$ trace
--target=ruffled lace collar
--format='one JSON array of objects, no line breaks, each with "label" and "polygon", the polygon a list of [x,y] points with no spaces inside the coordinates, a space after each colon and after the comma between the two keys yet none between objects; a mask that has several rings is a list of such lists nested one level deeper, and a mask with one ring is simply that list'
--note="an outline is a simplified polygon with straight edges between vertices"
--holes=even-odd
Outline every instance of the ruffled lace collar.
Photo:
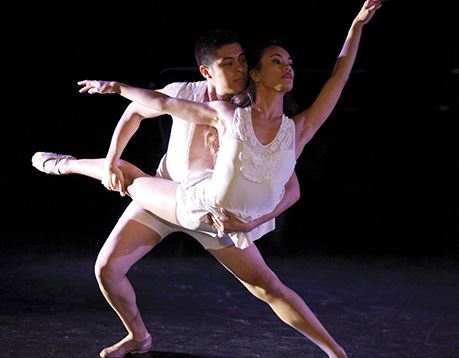
[{"label": "ruffled lace collar", "polygon": [[270,179],[273,173],[273,169],[276,165],[281,151],[289,150],[293,150],[293,140],[294,138],[293,121],[283,114],[281,126],[280,127],[274,139],[269,143],[265,145],[261,143],[256,136],[253,126],[251,112],[251,107],[240,108],[236,111],[235,120],[235,124],[236,134],[244,144],[243,150],[240,154],[240,159],[242,164],[240,169],[244,176],[248,179],[255,182],[264,182]]}]

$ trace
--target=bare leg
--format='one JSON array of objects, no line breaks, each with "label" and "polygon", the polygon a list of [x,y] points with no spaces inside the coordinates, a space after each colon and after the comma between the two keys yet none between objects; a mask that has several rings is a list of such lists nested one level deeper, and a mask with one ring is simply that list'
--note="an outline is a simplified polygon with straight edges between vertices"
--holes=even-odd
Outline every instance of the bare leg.
[{"label": "bare leg", "polygon": [[104,158],[100,158],[98,159],[87,159],[67,160],[60,163],[59,169],[62,174],[78,174],[96,179],[101,180],[103,173]]},{"label": "bare leg", "polygon": [[280,319],[295,329],[318,345],[330,358],[343,358],[347,357],[346,353],[331,336],[317,318],[298,294],[283,284],[271,269],[266,264],[258,249],[255,245],[251,245],[243,250],[233,247],[226,248],[218,250],[209,250],[216,259],[224,266],[255,296],[268,304]]},{"label": "bare leg", "polygon": [[[179,225],[176,216],[176,192],[178,184],[170,180],[152,176],[147,174],[134,165],[124,160],[120,160],[119,165],[120,169],[122,170],[126,180],[128,193],[137,204],[143,208],[174,224]],[[104,161],[103,157],[96,159],[69,159],[63,160],[58,163],[59,174],[77,174],[90,177],[97,180],[102,180]],[[55,165],[55,161],[50,160],[45,164],[51,166]]]},{"label": "bare leg", "polygon": [[[155,231],[138,222],[122,216],[112,231],[99,253],[95,266],[95,273],[100,288],[105,298],[118,315],[128,333],[127,337],[116,344],[103,350],[100,355],[109,357],[115,353],[119,354],[121,350],[125,351],[134,346],[139,346],[139,342],[149,339],[149,334],[142,319],[136,301],[136,295],[133,288],[126,275],[130,268],[159,243],[160,237]],[[144,345],[144,349],[149,350],[152,343]]]}]

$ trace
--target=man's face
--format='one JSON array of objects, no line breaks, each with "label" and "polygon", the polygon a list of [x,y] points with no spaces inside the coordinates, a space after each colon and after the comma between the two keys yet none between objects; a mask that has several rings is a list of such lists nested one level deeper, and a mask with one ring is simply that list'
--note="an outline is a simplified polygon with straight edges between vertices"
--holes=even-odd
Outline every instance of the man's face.
[{"label": "man's face", "polygon": [[211,80],[218,94],[223,96],[236,94],[242,92],[246,86],[248,74],[248,68],[244,52],[241,46],[235,43],[223,46],[218,51],[217,49],[216,58],[210,67],[209,72],[211,75]]}]

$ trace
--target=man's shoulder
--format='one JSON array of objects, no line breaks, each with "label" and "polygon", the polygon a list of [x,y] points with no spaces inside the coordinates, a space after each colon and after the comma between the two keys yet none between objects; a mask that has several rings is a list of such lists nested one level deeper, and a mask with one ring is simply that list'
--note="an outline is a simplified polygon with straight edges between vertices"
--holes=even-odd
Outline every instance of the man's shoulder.
[{"label": "man's shoulder", "polygon": [[172,97],[183,98],[188,98],[192,97],[201,96],[205,93],[207,86],[207,81],[198,81],[196,82],[175,82],[171,83],[166,86],[160,91]]}]

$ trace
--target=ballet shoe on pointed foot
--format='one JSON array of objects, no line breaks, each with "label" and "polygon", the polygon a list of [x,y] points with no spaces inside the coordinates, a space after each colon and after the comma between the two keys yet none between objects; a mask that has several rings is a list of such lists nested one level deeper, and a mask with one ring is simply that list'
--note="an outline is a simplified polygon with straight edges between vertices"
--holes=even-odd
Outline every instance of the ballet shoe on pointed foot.
[{"label": "ballet shoe on pointed foot", "polygon": [[152,339],[150,333],[147,338],[140,342],[136,341],[128,336],[119,342],[109,347],[103,349],[100,353],[100,357],[105,358],[120,358],[124,357],[129,354],[134,353],[138,354],[147,352],[151,349],[152,343]]},{"label": "ballet shoe on pointed foot", "polygon": [[60,170],[59,165],[63,160],[75,160],[76,158],[70,155],[66,155],[49,152],[36,152],[32,157],[32,165],[38,170],[47,174],[54,175],[62,175]]}]

